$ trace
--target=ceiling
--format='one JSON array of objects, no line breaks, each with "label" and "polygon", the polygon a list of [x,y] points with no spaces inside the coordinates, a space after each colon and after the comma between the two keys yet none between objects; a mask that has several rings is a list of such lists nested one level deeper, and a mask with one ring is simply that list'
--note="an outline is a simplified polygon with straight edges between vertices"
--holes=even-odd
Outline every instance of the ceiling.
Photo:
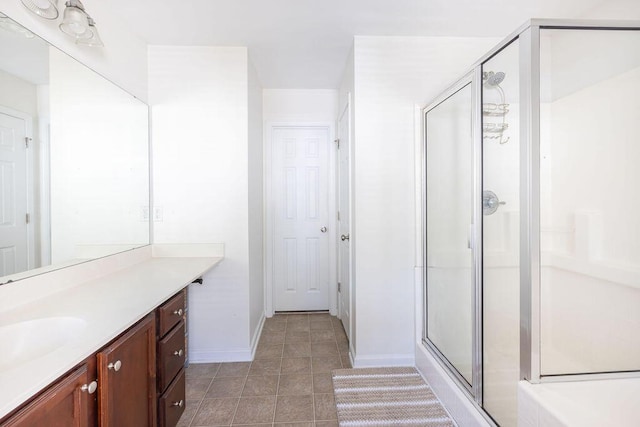
[{"label": "ceiling", "polygon": [[382,36],[463,36],[504,37],[530,18],[581,18],[601,3],[615,0],[180,0],[109,0],[128,26],[151,45],[187,45],[248,46],[250,58],[265,88],[284,88],[333,89],[338,87],[355,35]]}]

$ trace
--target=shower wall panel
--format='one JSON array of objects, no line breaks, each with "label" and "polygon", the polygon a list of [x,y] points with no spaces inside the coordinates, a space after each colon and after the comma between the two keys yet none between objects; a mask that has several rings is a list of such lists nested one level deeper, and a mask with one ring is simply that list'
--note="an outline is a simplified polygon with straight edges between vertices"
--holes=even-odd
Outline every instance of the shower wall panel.
[{"label": "shower wall panel", "polygon": [[640,191],[637,186],[640,181],[640,96],[640,33],[631,31],[573,30],[541,30],[541,69],[541,151],[541,375],[555,375],[640,370],[640,340],[633,339],[640,327],[640,226]]}]

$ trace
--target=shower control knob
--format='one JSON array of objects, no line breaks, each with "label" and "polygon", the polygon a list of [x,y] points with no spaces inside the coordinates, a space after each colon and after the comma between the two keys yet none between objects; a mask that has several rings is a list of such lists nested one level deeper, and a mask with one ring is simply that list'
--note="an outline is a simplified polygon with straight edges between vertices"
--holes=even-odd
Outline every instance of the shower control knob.
[{"label": "shower control knob", "polygon": [[483,207],[483,215],[490,215],[495,213],[500,205],[505,205],[507,202],[500,201],[498,197],[494,192],[486,189],[483,193],[482,205]]}]

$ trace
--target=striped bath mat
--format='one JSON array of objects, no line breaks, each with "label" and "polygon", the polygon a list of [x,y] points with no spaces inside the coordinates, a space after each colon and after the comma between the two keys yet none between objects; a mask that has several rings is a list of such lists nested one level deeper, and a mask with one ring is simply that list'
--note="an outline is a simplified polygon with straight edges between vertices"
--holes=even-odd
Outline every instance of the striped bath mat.
[{"label": "striped bath mat", "polygon": [[424,381],[415,368],[409,367],[392,368],[339,369],[334,371],[332,376],[339,423],[340,427],[411,425],[418,426],[456,426],[430,388]]}]

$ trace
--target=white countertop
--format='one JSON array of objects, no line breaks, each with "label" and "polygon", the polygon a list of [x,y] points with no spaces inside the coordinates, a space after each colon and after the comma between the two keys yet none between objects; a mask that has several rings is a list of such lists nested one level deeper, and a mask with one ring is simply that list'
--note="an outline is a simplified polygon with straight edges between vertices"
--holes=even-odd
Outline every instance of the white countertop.
[{"label": "white countertop", "polygon": [[[28,300],[26,304],[16,300],[15,307],[0,311],[0,327],[34,319],[54,317],[69,317],[79,319],[80,330],[61,347],[34,359],[9,366],[1,360],[4,354],[0,354],[0,419],[16,408],[141,319],[155,308],[208,270],[222,261],[223,257],[209,256],[181,257],[174,255],[158,257],[154,249],[154,256],[121,269],[73,286],[67,286],[54,293],[43,292],[44,298]],[[12,343],[2,342],[3,347]],[[2,290],[0,286],[0,299]]]}]

